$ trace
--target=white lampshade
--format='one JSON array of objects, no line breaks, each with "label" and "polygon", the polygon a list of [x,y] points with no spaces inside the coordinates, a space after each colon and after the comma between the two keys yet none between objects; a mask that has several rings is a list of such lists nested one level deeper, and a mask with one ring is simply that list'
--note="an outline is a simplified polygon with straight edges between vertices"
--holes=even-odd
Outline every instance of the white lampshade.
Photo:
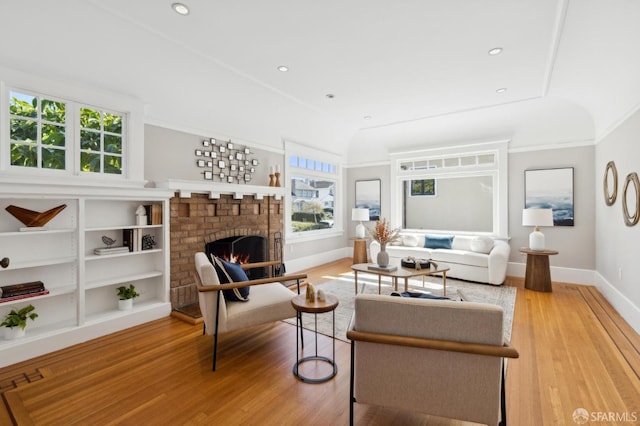
[{"label": "white lampshade", "polygon": [[529,236],[529,248],[532,250],[545,250],[545,237],[540,231],[539,227],[544,226],[553,226],[553,214],[552,209],[528,208],[530,209],[524,209],[522,217],[523,226],[535,226],[534,231]]},{"label": "white lampshade", "polygon": [[367,208],[353,208],[352,211],[352,220],[355,221],[368,221],[369,219],[369,209]]},{"label": "white lampshade", "polygon": [[536,227],[545,226],[553,226],[553,214],[552,209],[529,208],[523,210],[522,221],[523,226],[532,226]]},{"label": "white lampshade", "polygon": [[360,222],[356,227],[355,234],[355,238],[361,239],[365,238],[365,228],[361,221],[369,221],[369,209],[365,208],[352,208],[352,220]]}]

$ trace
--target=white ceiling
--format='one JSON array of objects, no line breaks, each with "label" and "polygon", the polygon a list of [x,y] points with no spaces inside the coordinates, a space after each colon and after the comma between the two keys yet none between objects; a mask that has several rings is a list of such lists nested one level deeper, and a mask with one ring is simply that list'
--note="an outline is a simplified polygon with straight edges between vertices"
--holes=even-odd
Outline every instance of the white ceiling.
[{"label": "white ceiling", "polygon": [[[512,148],[594,142],[640,104],[640,2],[628,0],[412,0],[184,0],[192,12],[186,17],[172,11],[171,0],[41,0],[19,1],[1,0],[0,65],[133,96],[146,104],[146,122],[197,132],[205,136],[228,137],[263,146],[281,147],[284,138],[346,154],[351,165],[386,160],[387,153],[441,144],[510,139]],[[501,55],[487,55],[489,48],[503,47]],[[278,65],[288,65],[290,72],[277,71]],[[495,92],[504,86],[506,93]]]}]

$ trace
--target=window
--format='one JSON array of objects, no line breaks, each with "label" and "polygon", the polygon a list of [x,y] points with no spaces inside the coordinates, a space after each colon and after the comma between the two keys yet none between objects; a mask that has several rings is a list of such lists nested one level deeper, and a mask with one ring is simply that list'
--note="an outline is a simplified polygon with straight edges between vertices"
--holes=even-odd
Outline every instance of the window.
[{"label": "window", "polygon": [[418,180],[411,180],[410,187],[411,185],[411,196],[435,196],[436,192],[435,179],[422,179]]},{"label": "window", "polygon": [[4,153],[9,152],[9,161],[3,160],[3,164],[14,170],[40,170],[44,169],[55,170],[71,175],[82,173],[95,173],[113,175],[123,175],[126,115],[124,114],[87,106],[82,106],[72,101],[58,99],[42,94],[31,94],[25,91],[8,90],[9,115],[8,120],[9,136],[9,145],[2,145],[1,157],[6,158]]},{"label": "window", "polygon": [[80,110],[80,167],[83,172],[122,174],[123,130],[123,116],[82,106]]},{"label": "window", "polygon": [[413,152],[409,155],[400,153],[392,155],[392,181],[397,183],[392,185],[391,198],[391,225],[413,230],[453,233],[489,234],[505,238],[508,232],[507,177],[507,142],[497,142],[469,146],[442,148]]},{"label": "window", "polygon": [[39,96],[26,94],[11,91],[9,104],[10,152],[10,164],[14,166],[47,169],[66,170],[66,106],[64,102],[49,99]]},{"label": "window", "polygon": [[339,217],[340,205],[338,196],[340,193],[338,174],[337,156],[312,149],[308,147],[303,148],[294,143],[287,143],[287,172],[289,185],[290,201],[287,207],[289,211],[286,229],[290,237],[297,238],[308,236],[331,234],[342,231]]}]

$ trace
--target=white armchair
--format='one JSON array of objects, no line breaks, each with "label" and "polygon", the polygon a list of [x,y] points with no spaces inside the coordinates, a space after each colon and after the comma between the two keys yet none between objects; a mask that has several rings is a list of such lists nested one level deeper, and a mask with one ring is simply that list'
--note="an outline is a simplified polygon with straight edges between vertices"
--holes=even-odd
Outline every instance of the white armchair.
[{"label": "white armchair", "polygon": [[[298,294],[300,281],[306,278],[306,274],[299,274],[223,284],[219,280],[215,269],[205,253],[199,251],[195,254],[196,276],[196,282],[199,293],[199,302],[204,321],[204,333],[214,336],[212,371],[216,370],[218,334],[260,324],[286,319],[296,316],[296,312],[291,304],[291,300],[297,293],[290,290],[280,282],[294,280],[298,283]],[[248,302],[231,302],[227,303],[222,295],[222,290],[252,286]],[[241,265],[246,269],[271,266],[282,262],[261,262],[252,264]]]},{"label": "white armchair", "polygon": [[424,413],[437,416],[495,425],[501,420],[506,425],[504,394],[503,357],[518,358],[518,352],[503,340],[503,310],[498,305],[360,294],[356,296],[354,313],[347,335],[351,341],[350,424],[353,424],[355,402]]}]

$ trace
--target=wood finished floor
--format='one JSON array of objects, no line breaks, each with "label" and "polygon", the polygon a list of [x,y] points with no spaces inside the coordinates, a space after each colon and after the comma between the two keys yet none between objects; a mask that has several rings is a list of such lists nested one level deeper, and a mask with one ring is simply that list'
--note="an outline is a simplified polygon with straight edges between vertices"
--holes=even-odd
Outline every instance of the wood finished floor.
[{"label": "wood finished floor", "polygon": [[[20,425],[246,425],[348,425],[349,363],[349,344],[336,341],[336,357],[339,368],[336,378],[324,384],[311,385],[295,380],[291,371],[295,358],[295,327],[281,322],[221,335],[217,373],[210,372],[212,337],[202,336],[202,328],[169,317],[11,366],[0,370],[0,390],[12,413],[0,404],[0,424],[11,424],[15,415]],[[575,409],[640,416],[640,338],[619,316],[593,287],[554,283],[553,293],[539,293],[523,289],[521,280],[510,278],[506,284],[517,287],[517,294],[512,343],[520,352],[520,358],[509,361],[507,383],[508,422],[512,425],[573,425],[572,414]],[[356,404],[356,422],[362,425],[460,425],[466,423]],[[311,282],[318,284],[350,271],[350,258],[307,271]],[[320,351],[331,351],[331,339],[320,337]],[[614,424],[609,421],[590,424]]]}]

